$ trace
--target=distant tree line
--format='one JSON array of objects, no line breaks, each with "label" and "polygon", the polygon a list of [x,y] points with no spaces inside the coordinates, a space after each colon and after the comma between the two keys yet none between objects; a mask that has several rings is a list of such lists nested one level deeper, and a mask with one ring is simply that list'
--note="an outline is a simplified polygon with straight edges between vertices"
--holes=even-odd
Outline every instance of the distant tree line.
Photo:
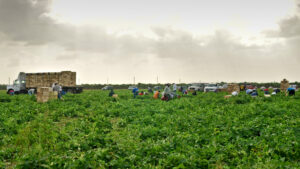
[{"label": "distant tree line", "polygon": [[0,84],[0,90],[6,90],[6,85],[2,84]]},{"label": "distant tree line", "polygon": [[101,89],[106,86],[111,86],[115,89],[128,89],[130,85],[131,86],[135,86],[141,89],[147,89],[149,87],[154,88],[152,87],[159,86],[162,88],[163,88],[165,84],[147,84],[139,83],[137,84],[109,84],[83,84],[79,86],[81,86],[85,89]]},{"label": "distant tree line", "polygon": [[[149,87],[154,88],[152,87],[159,86],[160,86],[162,90],[166,84],[151,84],[139,83],[135,85],[133,84],[82,84],[81,86],[85,89],[101,89],[106,86],[111,86],[115,89],[128,89],[129,86],[136,86],[141,89],[146,89]],[[277,82],[259,83],[255,82],[240,82],[239,85],[250,85],[259,87],[259,88],[263,86],[269,88],[267,87],[279,88],[281,83]],[[177,84],[177,86],[189,86],[192,84],[182,83],[181,84]],[[300,82],[290,82],[290,84],[296,84],[298,88],[299,86],[300,88]],[[217,83],[222,85],[225,84],[226,84],[226,82],[220,82],[222,83]]]}]

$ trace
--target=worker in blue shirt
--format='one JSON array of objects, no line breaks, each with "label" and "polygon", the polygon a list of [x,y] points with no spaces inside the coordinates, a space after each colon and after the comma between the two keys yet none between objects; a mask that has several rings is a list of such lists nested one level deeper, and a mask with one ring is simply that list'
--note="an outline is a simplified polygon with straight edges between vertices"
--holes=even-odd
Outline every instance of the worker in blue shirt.
[{"label": "worker in blue shirt", "polygon": [[134,87],[136,88],[132,88],[134,89],[132,90],[134,98],[136,98],[137,94],[138,96],[139,91],[137,87]]},{"label": "worker in blue shirt", "polygon": [[295,89],[290,87],[290,88],[287,89],[289,97],[290,96],[295,96]]}]

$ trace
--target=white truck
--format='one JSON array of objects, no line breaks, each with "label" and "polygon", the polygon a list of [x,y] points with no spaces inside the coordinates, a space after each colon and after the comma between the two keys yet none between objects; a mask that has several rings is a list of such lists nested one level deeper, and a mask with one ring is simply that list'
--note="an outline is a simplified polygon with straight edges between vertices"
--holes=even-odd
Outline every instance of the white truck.
[{"label": "white truck", "polygon": [[204,92],[217,92],[218,86],[215,84],[209,84],[204,87]]},{"label": "white truck", "polygon": [[190,84],[192,85],[188,87],[188,90],[191,91],[199,91],[203,92],[204,90],[204,84],[200,83],[192,83],[194,84]]},{"label": "white truck", "polygon": [[81,93],[82,91],[82,87],[76,86],[76,72],[67,71],[64,71],[60,72],[54,72],[34,73],[28,73],[20,72],[17,79],[13,81],[13,85],[8,85],[7,88],[7,94],[11,94],[9,95],[15,94],[28,93],[28,90],[32,89],[36,89],[39,87],[52,87],[53,83],[57,83],[61,85],[64,92],[77,93]]}]

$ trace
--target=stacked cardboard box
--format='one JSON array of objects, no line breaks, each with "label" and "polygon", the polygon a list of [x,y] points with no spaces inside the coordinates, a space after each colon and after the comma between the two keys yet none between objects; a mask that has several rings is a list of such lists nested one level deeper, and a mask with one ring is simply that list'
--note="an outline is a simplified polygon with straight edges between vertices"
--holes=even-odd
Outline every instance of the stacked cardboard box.
[{"label": "stacked cardboard box", "polygon": [[239,93],[240,92],[240,88],[238,84],[228,84],[227,91],[229,94],[230,94],[235,91],[237,91]]},{"label": "stacked cardboard box", "polygon": [[49,73],[49,83],[52,87],[52,84],[60,82],[58,81],[59,79],[59,73],[53,72],[55,73]]},{"label": "stacked cardboard box", "polygon": [[64,72],[59,72],[49,73],[51,72],[45,73],[27,73],[26,76],[26,87],[29,88],[47,87],[51,87],[53,83],[57,83],[64,87],[72,87],[76,86],[76,72],[66,71],[62,71]]},{"label": "stacked cardboard box", "polygon": [[27,74],[26,77],[26,85],[28,88],[32,88],[35,86],[33,86],[35,83],[35,77],[31,74]]},{"label": "stacked cardboard box", "polygon": [[223,89],[218,89],[218,92],[227,92],[227,88],[221,88]]},{"label": "stacked cardboard box", "polygon": [[287,82],[286,78],[285,80],[284,78],[281,82],[280,87],[281,92],[286,92],[290,85],[288,80]]},{"label": "stacked cardboard box", "polygon": [[55,91],[52,91],[54,90],[50,87],[39,87],[37,90],[37,102],[39,102],[44,103],[49,101],[50,100],[57,99],[58,95],[59,94]]},{"label": "stacked cardboard box", "polygon": [[65,71],[61,72],[61,73],[59,77],[59,84],[63,85],[61,86],[71,87],[76,85],[76,73],[74,72],[68,71]]}]

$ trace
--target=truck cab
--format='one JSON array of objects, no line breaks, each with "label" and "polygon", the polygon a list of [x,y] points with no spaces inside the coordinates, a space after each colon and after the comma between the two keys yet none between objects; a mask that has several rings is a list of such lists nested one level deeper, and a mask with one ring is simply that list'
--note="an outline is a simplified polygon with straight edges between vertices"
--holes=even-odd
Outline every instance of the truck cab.
[{"label": "truck cab", "polygon": [[205,92],[217,92],[218,87],[217,84],[209,84],[205,86],[204,91]]},{"label": "truck cab", "polygon": [[18,94],[21,93],[25,93],[27,92],[26,87],[26,74],[24,72],[20,72],[18,78],[15,80],[14,81],[12,85],[8,85],[7,88],[7,93],[11,95],[15,94],[14,93]]}]

